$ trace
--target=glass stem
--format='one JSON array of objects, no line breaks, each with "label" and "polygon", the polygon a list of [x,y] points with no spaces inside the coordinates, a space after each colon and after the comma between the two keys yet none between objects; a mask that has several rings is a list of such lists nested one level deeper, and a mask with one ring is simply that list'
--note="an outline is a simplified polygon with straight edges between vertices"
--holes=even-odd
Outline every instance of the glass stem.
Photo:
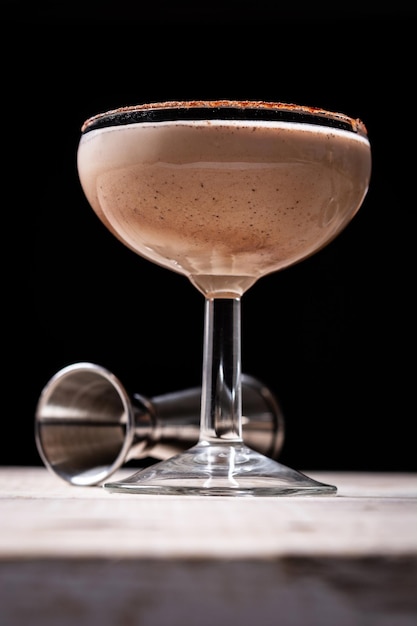
[{"label": "glass stem", "polygon": [[200,443],[242,442],[241,358],[241,303],[239,298],[222,299],[218,298],[206,298],[205,305],[205,321],[203,363],[201,409]]}]

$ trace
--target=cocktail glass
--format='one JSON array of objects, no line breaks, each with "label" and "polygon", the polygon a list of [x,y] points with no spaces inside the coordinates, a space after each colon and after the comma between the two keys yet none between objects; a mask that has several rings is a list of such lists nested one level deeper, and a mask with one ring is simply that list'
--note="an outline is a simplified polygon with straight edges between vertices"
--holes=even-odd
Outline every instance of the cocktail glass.
[{"label": "cocktail glass", "polygon": [[205,298],[205,321],[199,441],[185,451],[119,481],[104,483],[109,492],[243,496],[315,495],[335,494],[338,488],[317,481],[246,446],[242,437],[241,340],[241,297],[258,279],[308,258],[334,239],[356,214],[367,192],[371,170],[371,151],[366,129],[361,120],[316,108],[281,103],[224,100],[165,102],[125,107],[96,115],[83,124],[78,152],[78,169],[82,188],[95,213],[117,238],[140,256],[187,277]]}]

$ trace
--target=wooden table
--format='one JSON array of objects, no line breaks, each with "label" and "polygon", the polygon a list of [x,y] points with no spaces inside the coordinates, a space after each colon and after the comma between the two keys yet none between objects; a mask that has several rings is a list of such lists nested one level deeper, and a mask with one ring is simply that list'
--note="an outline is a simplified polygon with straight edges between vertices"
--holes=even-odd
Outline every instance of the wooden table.
[{"label": "wooden table", "polygon": [[[417,474],[385,474],[306,472],[312,478],[338,486],[338,495],[269,498],[183,497],[109,493],[99,487],[73,487],[42,468],[2,467],[0,473],[0,626],[150,626],[226,626],[417,626]],[[115,479],[134,470],[123,470],[114,475]]]}]

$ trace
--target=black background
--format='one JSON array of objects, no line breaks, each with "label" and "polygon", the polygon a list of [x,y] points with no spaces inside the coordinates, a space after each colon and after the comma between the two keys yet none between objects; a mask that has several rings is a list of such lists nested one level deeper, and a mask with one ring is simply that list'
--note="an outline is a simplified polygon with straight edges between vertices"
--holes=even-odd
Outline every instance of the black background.
[{"label": "black background", "polygon": [[204,301],[186,279],[137,257],[108,233],[86,202],[78,182],[76,156],[81,124],[90,115],[123,105],[170,99],[257,99],[301,103],[343,112],[366,122],[373,150],[373,173],[369,193],[359,213],[338,239],[311,259],[259,281],[242,299],[243,370],[263,380],[278,396],[286,418],[287,432],[281,460],[294,468],[377,471],[415,471],[415,295],[415,114],[416,20],[414,10],[395,3],[395,8],[367,9],[364,3],[310,3],[251,2],[179,3],[38,3],[6,2],[2,4],[2,134],[3,142],[2,257],[2,371],[0,465],[39,465],[33,432],[34,410],[42,388],[56,371],[72,362],[91,361],[107,367],[117,375],[128,389],[150,396],[200,384]]}]

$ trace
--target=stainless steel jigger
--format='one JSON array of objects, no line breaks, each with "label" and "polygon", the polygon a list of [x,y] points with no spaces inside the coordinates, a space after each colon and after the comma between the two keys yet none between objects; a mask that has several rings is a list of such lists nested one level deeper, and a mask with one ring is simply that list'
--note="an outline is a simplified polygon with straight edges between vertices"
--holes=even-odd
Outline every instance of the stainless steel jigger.
[{"label": "stainless steel jigger", "polygon": [[[38,451],[46,467],[65,481],[78,486],[88,486],[100,484],[130,460],[150,457],[156,460],[163,460],[196,444],[199,436],[201,388],[193,388],[148,399],[136,393],[130,396],[116,376],[102,366],[82,361],[65,367],[53,376],[42,390],[35,413],[35,438]],[[284,419],[278,402],[269,389],[255,378],[244,374],[242,378],[243,438],[247,445],[274,459],[281,450],[284,438]]]}]

